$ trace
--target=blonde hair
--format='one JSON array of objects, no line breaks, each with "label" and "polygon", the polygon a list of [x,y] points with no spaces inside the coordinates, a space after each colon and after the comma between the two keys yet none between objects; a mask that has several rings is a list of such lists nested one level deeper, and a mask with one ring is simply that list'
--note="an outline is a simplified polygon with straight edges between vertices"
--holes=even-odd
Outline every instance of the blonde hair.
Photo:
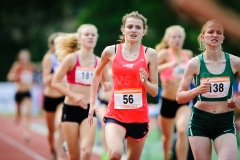
[{"label": "blonde hair", "polygon": [[[131,17],[142,20],[143,24],[143,29],[144,29],[146,33],[145,33],[146,35],[148,27],[147,24],[147,20],[143,15],[138,13],[138,11],[134,11],[132,12],[127,14],[123,16],[122,20],[122,24],[121,28],[122,30],[125,26],[125,25],[127,18],[131,18]],[[124,35],[120,35],[119,38],[119,40],[117,40],[121,43],[124,43],[125,41],[125,37]]]},{"label": "blonde hair", "polygon": [[[203,25],[203,26],[200,33],[198,37],[199,49],[201,51],[205,51],[206,49],[206,44],[202,41],[201,36],[203,36],[206,30],[207,25],[211,23],[216,23],[221,25],[223,29],[224,32],[224,29],[221,23],[220,24],[217,20],[213,19],[208,21]],[[222,51],[222,46],[220,46],[220,47]]]},{"label": "blonde hair", "polygon": [[[94,25],[90,24],[83,24],[77,29],[77,33],[73,33],[63,34],[59,36],[55,39],[56,50],[56,54],[58,57],[59,61],[62,61],[67,55],[75,52],[80,49],[80,44],[78,42],[78,38],[81,37],[82,30],[88,27],[93,27],[96,31],[97,33],[97,29]],[[98,34],[97,35],[98,37]]]},{"label": "blonde hair", "polygon": [[179,25],[175,25],[168,27],[165,31],[165,33],[161,41],[160,42],[160,43],[155,46],[156,51],[160,51],[161,49],[165,49],[169,47],[168,42],[168,40],[172,32],[172,31],[177,30],[181,32],[182,32],[182,33],[184,37],[183,37],[185,40],[185,36],[186,34],[184,28]]}]

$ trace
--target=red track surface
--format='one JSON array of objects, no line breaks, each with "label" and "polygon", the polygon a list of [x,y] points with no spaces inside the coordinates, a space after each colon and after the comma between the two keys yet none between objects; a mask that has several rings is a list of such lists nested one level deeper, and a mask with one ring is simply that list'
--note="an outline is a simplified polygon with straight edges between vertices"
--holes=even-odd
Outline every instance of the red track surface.
[{"label": "red track surface", "polygon": [[[31,133],[31,137],[30,141],[26,143],[22,138],[22,134],[23,132],[22,128],[22,124],[18,124],[18,125],[15,123],[13,118],[5,117],[0,117],[0,160],[50,160],[50,154],[48,148],[47,138],[44,136],[40,134],[33,132]],[[31,121],[36,123],[45,121],[41,118],[33,118]],[[99,156],[95,155],[92,155],[92,159],[90,160],[100,160]]]}]

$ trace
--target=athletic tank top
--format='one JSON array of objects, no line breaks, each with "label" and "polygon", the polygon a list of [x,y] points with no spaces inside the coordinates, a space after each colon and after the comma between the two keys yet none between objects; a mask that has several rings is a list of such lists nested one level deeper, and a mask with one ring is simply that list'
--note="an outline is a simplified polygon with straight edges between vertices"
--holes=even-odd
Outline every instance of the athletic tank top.
[{"label": "athletic tank top", "polygon": [[[189,58],[186,54],[186,53],[182,51],[181,54],[184,57],[185,63],[180,64],[174,67],[163,69],[165,70],[161,71],[160,76],[161,81],[163,81],[175,79],[181,79],[183,76],[186,65],[189,60]],[[174,55],[171,50],[172,49],[167,49],[167,53],[168,52],[170,58],[170,62],[174,61],[176,59]]]},{"label": "athletic tank top", "polygon": [[91,83],[94,70],[96,68],[97,64],[98,60],[97,62],[97,58],[95,55],[94,59],[95,57],[95,63],[94,68],[86,67],[82,67],[79,59],[77,54],[75,53],[74,52],[76,59],[76,63],[73,69],[67,73],[67,82],[73,84],[78,84],[87,86],[91,86]]},{"label": "athletic tank top", "polygon": [[200,61],[200,70],[199,75],[194,77],[195,82],[196,86],[198,86],[209,79],[209,81],[211,84],[210,92],[198,95],[197,97],[199,101],[225,101],[228,99],[232,98],[233,94],[234,74],[232,71],[231,65],[230,62],[230,57],[228,53],[224,53],[226,58],[226,65],[224,71],[220,74],[213,74],[209,72],[206,66],[204,61],[203,54],[199,55],[198,57]]},{"label": "athletic tank top", "polygon": [[51,60],[52,60],[52,64],[51,73],[55,73],[60,64],[60,63],[57,58],[55,54],[52,53],[50,56]]},{"label": "athletic tank top", "polygon": [[24,65],[19,64],[19,66],[17,70],[17,82],[24,84],[29,84],[33,83],[33,69],[32,65],[22,66]]},{"label": "athletic tank top", "polygon": [[112,63],[112,75],[113,91],[108,106],[105,116],[111,118],[113,118],[121,122],[128,123],[143,123],[149,121],[148,112],[148,105],[146,95],[146,90],[140,78],[139,69],[144,68],[148,73],[147,63],[145,57],[144,46],[140,45],[140,52],[138,57],[136,60],[132,61],[125,60],[122,54],[122,44],[119,44],[117,50],[116,54]]}]

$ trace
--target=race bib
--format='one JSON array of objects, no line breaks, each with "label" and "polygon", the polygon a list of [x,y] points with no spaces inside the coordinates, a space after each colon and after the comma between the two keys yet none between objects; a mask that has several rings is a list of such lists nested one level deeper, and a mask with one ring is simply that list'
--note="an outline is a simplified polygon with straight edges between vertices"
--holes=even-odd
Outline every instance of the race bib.
[{"label": "race bib", "polygon": [[211,82],[210,92],[209,92],[202,94],[203,97],[212,98],[219,98],[226,97],[228,94],[230,86],[230,77],[215,77],[211,78],[201,78],[200,82],[201,84],[205,82],[209,79],[210,84]]},{"label": "race bib", "polygon": [[185,65],[179,65],[173,68],[173,74],[172,72],[173,77],[182,78],[184,74],[185,69]]},{"label": "race bib", "polygon": [[117,109],[136,109],[142,107],[143,103],[142,102],[142,89],[140,88],[136,88],[138,89],[126,89],[114,91],[114,108]]},{"label": "race bib", "polygon": [[29,84],[33,82],[33,73],[29,71],[23,71],[21,74],[20,79],[21,83],[25,84]]},{"label": "race bib", "polygon": [[86,85],[90,85],[92,80],[94,69],[90,68],[86,68],[78,67],[76,68],[75,77],[75,82],[78,83],[84,84]]}]

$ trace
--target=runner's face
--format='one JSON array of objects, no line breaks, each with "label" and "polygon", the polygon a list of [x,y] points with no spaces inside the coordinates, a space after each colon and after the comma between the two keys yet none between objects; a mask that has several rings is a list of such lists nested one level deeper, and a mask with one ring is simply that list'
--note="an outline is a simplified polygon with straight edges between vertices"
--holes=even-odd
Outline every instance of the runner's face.
[{"label": "runner's face", "polygon": [[25,51],[22,51],[19,56],[20,63],[21,62],[25,63],[29,62],[30,56],[29,58],[29,54]]},{"label": "runner's face", "polygon": [[223,28],[220,24],[216,23],[212,22],[214,23],[211,23],[207,25],[206,24],[205,31],[201,37],[202,41],[207,45],[205,46],[214,47],[219,47],[222,43],[224,39],[224,37],[223,32],[224,32]]},{"label": "runner's face", "polygon": [[97,32],[95,28],[93,27],[89,27],[91,26],[84,28],[81,32],[80,40],[79,41],[82,47],[83,46],[87,48],[92,49],[96,46],[97,38]]},{"label": "runner's face", "polygon": [[171,31],[168,39],[168,44],[170,48],[172,48],[181,49],[183,45],[184,41],[184,33],[183,35],[182,31],[175,29]]},{"label": "runner's face", "polygon": [[50,48],[51,46],[51,50],[54,54],[56,50],[54,40],[51,42]]},{"label": "runner's face", "polygon": [[129,18],[126,19],[126,20],[124,29],[122,31],[125,36],[125,40],[130,43],[135,43],[141,41],[142,37],[144,34],[143,21],[139,19],[131,17]]}]

